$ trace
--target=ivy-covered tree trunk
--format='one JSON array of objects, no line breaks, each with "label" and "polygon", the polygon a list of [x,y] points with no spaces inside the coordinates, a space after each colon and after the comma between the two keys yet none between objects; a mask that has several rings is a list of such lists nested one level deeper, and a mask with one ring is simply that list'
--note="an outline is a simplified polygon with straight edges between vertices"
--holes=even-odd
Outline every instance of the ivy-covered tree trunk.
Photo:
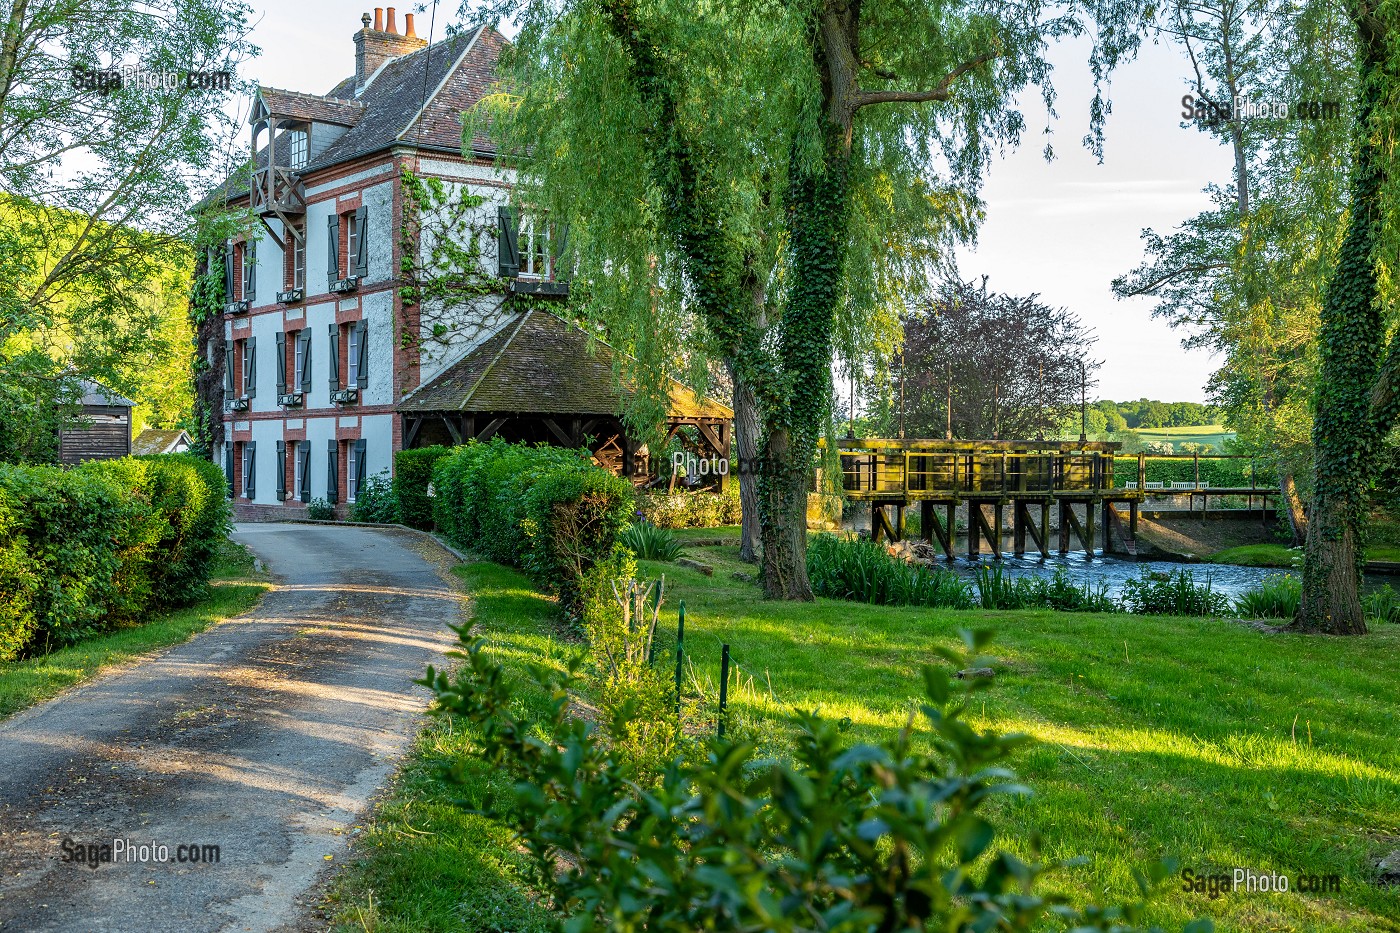
[{"label": "ivy-covered tree trunk", "polygon": [[222,309],[223,265],[221,261],[210,264],[202,257],[197,262],[190,305],[191,318],[195,326],[195,355],[192,368],[194,387],[194,429],[192,437],[194,448],[201,456],[211,457],[221,448],[225,440],[223,419],[225,370],[227,364]]},{"label": "ivy-covered tree trunk", "polygon": [[761,427],[758,405],[751,385],[745,380],[732,359],[726,362],[732,385],[732,402],[734,413],[734,442],[740,466],[737,479],[741,506],[741,533],[740,560],[750,563],[757,562],[761,537],[760,508],[758,477],[755,467],[758,462]]},{"label": "ivy-covered tree trunk", "polygon": [[1386,47],[1383,36],[1369,35],[1364,20],[1357,23],[1362,35],[1361,76],[1348,226],[1322,308],[1320,333],[1321,365],[1314,427],[1315,489],[1306,542],[1301,605],[1294,625],[1304,630],[1338,634],[1364,634],[1367,630],[1359,598],[1362,555],[1360,536],[1364,516],[1366,479],[1381,432],[1373,416],[1371,397],[1380,367],[1385,331],[1378,295],[1376,250],[1380,232],[1383,153],[1372,122],[1385,92],[1383,78]]},{"label": "ivy-covered tree trunk", "polygon": [[1303,502],[1297,486],[1295,475],[1280,459],[1278,465],[1280,480],[1280,491],[1283,498],[1285,514],[1289,520],[1292,546],[1296,547],[1304,545],[1307,537],[1308,522]]}]

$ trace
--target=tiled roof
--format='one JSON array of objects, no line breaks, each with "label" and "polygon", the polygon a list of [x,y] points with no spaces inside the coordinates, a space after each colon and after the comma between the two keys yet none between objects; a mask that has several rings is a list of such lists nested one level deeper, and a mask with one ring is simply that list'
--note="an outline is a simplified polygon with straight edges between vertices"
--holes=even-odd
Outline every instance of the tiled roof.
[{"label": "tiled roof", "polygon": [[138,455],[151,455],[169,452],[181,439],[188,447],[190,440],[186,432],[182,430],[161,430],[148,428],[143,430],[132,440],[132,453]]},{"label": "tiled roof", "polygon": [[315,95],[267,87],[261,87],[258,93],[270,113],[280,116],[344,126],[353,126],[363,115],[365,106],[362,102]]},{"label": "tiled roof", "polygon": [[[494,86],[496,62],[506,40],[496,29],[484,26],[462,32],[386,63],[356,99],[354,75],[343,80],[324,96],[267,88],[259,89],[273,110],[350,128],[301,171],[303,175],[401,144],[460,153],[462,146],[461,114],[476,104]],[[247,178],[240,172],[226,179],[196,205],[196,210],[222,197],[228,201],[247,195]],[[477,136],[472,142],[473,150],[487,154],[495,151],[489,138]],[[278,163],[288,163],[288,141],[284,133],[278,140]],[[266,166],[268,154],[266,145],[255,154],[255,168]]]},{"label": "tiled roof", "polygon": [[84,378],[80,380],[79,385],[82,391],[80,402],[83,406],[133,407],[135,403],[93,380]]},{"label": "tiled roof", "polygon": [[[612,368],[615,350],[555,315],[535,308],[521,313],[474,350],[400,403],[399,409],[406,412],[461,411],[607,415],[621,413],[628,390],[618,385]],[[699,396],[676,380],[670,380],[670,417],[729,419],[733,413],[729,408],[711,399]]]}]

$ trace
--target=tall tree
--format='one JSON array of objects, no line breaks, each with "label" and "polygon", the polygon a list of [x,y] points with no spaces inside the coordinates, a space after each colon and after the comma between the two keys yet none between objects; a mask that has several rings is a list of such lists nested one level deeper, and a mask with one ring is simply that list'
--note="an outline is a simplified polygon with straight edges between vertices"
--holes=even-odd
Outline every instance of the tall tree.
[{"label": "tall tree", "polygon": [[[911,437],[942,437],[948,430],[957,438],[1042,438],[1058,435],[1071,419],[1074,437],[1080,433],[1079,403],[1100,364],[1091,355],[1094,338],[1074,313],[1042,304],[1036,295],[1022,297],[989,292],[985,277],[980,283],[953,281],[941,287],[930,302],[906,316],[901,347],[893,360],[889,378],[869,381],[868,408],[883,412],[881,430]],[[1106,420],[1100,412],[1096,423],[1102,432]]]},{"label": "tall tree", "polygon": [[[521,22],[520,59],[569,75],[551,83],[522,82],[518,108],[536,132],[514,135],[514,151],[532,152],[526,168],[546,194],[576,181],[584,152],[607,151],[626,184],[607,193],[595,181],[582,187],[609,206],[625,198],[644,205],[657,237],[630,261],[599,264],[600,278],[624,280],[657,335],[669,333],[656,309],[651,275],[620,274],[668,258],[680,309],[699,320],[707,349],[752,390],[758,411],[764,587],[771,597],[811,599],[805,568],[805,503],[820,437],[830,422],[832,355],[891,306],[871,299],[870,276],[847,273],[852,255],[900,255],[899,242],[918,243],[925,230],[967,234],[975,220],[977,183],[994,147],[1018,139],[1024,120],[1012,103],[1018,90],[1037,83],[1052,101],[1043,53],[1047,40],[1082,30],[1091,14],[1099,20],[1093,65],[1099,75],[1137,41],[1134,4],[905,4],[812,0],[802,3],[721,4],[704,8],[661,0],[519,0],[493,6]],[[914,208],[909,216],[861,211],[862,204],[882,199]],[[562,83],[586,80],[583,94],[560,93]],[[859,253],[859,245],[883,241],[883,248]],[[650,196],[635,198],[639,174]]]}]

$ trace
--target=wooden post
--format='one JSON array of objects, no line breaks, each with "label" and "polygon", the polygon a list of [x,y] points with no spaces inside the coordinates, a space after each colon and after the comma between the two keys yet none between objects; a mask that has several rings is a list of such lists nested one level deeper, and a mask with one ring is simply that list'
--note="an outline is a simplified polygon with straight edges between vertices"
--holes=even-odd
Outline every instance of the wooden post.
[{"label": "wooden post", "polygon": [[1062,499],[1059,503],[1059,517],[1058,550],[1062,556],[1068,553],[1070,540],[1070,523],[1073,518],[1070,504]]},{"label": "wooden post", "polygon": [[929,500],[921,500],[919,504],[920,510],[920,536],[924,541],[931,543],[935,540],[932,526],[934,519],[933,503]]},{"label": "wooden post", "polygon": [[1141,452],[1137,455],[1138,465],[1137,473],[1138,487],[1138,491],[1145,491],[1145,454]]},{"label": "wooden post", "polygon": [[[906,536],[905,511],[906,505],[903,501],[895,505],[896,512],[895,535],[895,541],[904,541]],[[907,455],[906,457],[906,466],[907,464]]]},{"label": "wooden post", "polygon": [[724,738],[726,726],[729,672],[730,666],[730,644],[722,643],[721,676],[719,703],[718,728],[717,732],[718,738]]},{"label": "wooden post", "polygon": [[967,504],[968,512],[967,532],[968,536],[968,558],[974,560],[978,558],[980,553],[980,543],[981,505],[978,501],[969,500]]},{"label": "wooden post", "polygon": [[881,523],[881,519],[883,516],[883,506],[876,502],[872,501],[870,506],[871,510],[871,542],[880,542],[882,532]]},{"label": "wooden post", "polygon": [[1138,528],[1139,502],[1135,499],[1130,502],[1129,532],[1136,539]]},{"label": "wooden post", "polygon": [[1086,515],[1084,527],[1085,535],[1084,546],[1085,544],[1086,560],[1090,559],[1094,556],[1096,531],[1095,526],[1095,516],[1093,502],[1086,502]]},{"label": "wooden post", "polygon": [[1102,502],[1101,515],[1101,524],[1103,540],[1102,545],[1102,550],[1106,557],[1112,550],[1112,527],[1110,519],[1111,506],[1110,501],[1106,499]]},{"label": "wooden post", "polygon": [[1037,542],[1042,558],[1049,558],[1049,531],[1050,501],[1046,499],[1041,501],[1041,520]]},{"label": "wooden post", "polygon": [[[992,545],[996,560],[1001,560],[1003,556],[1002,551],[1004,522],[1003,505],[999,499],[994,506],[994,533],[992,539]],[[1003,454],[1003,487],[1005,484],[1005,454]]]},{"label": "wooden post", "polygon": [[947,524],[945,529],[947,537],[947,545],[945,549],[946,557],[950,561],[954,559],[954,553],[956,534],[956,516],[957,502],[949,502],[946,507]]},{"label": "wooden post", "polygon": [[1022,500],[1018,499],[1013,502],[1013,555],[1019,557],[1024,556],[1025,548],[1027,509],[1026,505]]}]

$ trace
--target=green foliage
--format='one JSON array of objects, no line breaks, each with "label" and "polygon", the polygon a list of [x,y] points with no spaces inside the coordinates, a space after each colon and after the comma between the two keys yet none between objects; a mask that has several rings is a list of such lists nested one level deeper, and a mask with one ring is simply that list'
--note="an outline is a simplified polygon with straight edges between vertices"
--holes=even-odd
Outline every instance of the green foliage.
[{"label": "green foliage", "polygon": [[387,472],[381,472],[367,478],[357,489],[355,501],[351,504],[350,515],[352,521],[393,524],[400,522],[400,509],[393,485]]},{"label": "green foliage", "polygon": [[1388,584],[1372,592],[1363,599],[1363,605],[1366,617],[1368,621],[1379,624],[1400,624],[1400,595]]},{"label": "green foliage", "polygon": [[629,482],[593,465],[584,452],[545,445],[509,444],[496,437],[485,443],[471,442],[438,459],[433,470],[435,524],[452,543],[498,562],[525,569],[560,597],[561,606],[568,617],[576,617],[580,609],[580,584],[596,561],[610,553],[617,536],[627,524],[633,511],[633,491]]},{"label": "green foliage", "polygon": [[1014,576],[998,563],[979,567],[974,577],[979,605],[985,609],[1021,609],[1046,608],[1061,611],[1084,612],[1120,612],[1123,608],[1107,594],[1107,584],[1075,584],[1063,568],[1058,568],[1052,577]]},{"label": "green foliage", "polygon": [[1183,569],[1167,573],[1145,571],[1140,578],[1130,578],[1124,582],[1121,600],[1127,611],[1139,614],[1194,616],[1218,616],[1228,614],[1232,603],[1226,595],[1213,590],[1208,575],[1204,583],[1196,583],[1192,571]]},{"label": "green foliage", "polygon": [[451,448],[439,445],[428,447],[395,451],[394,458],[393,492],[397,500],[400,512],[400,520],[411,527],[427,530],[433,529],[433,498],[428,495],[428,489],[432,482],[434,467],[438,460],[450,452]]},{"label": "green foliage", "polygon": [[307,518],[318,521],[330,521],[336,518],[335,508],[325,499],[320,497],[312,499],[308,504]]},{"label": "green foliage", "polygon": [[[1149,455],[1145,463],[1146,482],[1163,482],[1168,486],[1173,482],[1194,482],[1198,477],[1203,484],[1214,487],[1229,488],[1274,488],[1278,481],[1277,470],[1272,462],[1242,458],[1217,459],[1182,457],[1166,459]],[[1136,457],[1120,457],[1114,460],[1114,484],[1120,486],[1138,479]]]},{"label": "green foliage", "polygon": [[[535,687],[552,698],[547,718],[537,722],[517,712],[518,686],[464,633],[465,663],[454,677],[430,669],[422,682],[437,694],[437,712],[463,718],[478,729],[480,756],[517,779],[512,796],[485,801],[485,811],[516,826],[532,864],[532,886],[554,905],[557,928],[570,933],[758,929],[789,933],[816,928],[842,933],[880,929],[1026,929],[1052,921],[1082,930],[1129,930],[1144,919],[1144,905],[1077,909],[1035,890],[1038,878],[1053,866],[1027,862],[996,848],[990,803],[1031,793],[1004,767],[1027,737],[978,731],[967,721],[975,691],[986,688],[987,680],[953,681],[944,667],[925,667],[920,723],[869,744],[851,742],[836,724],[804,712],[792,760],[758,760],[753,744],[717,742],[676,756],[653,785],[626,758],[610,752],[610,738],[628,725],[628,709],[597,727],[570,716],[571,683],[578,661],[564,678],[540,665],[530,670]],[[978,666],[990,633],[964,633],[966,651],[933,647],[955,670]],[[1144,896],[1175,867],[1163,865],[1137,877]],[[1211,930],[1209,921],[1197,921],[1189,929]]]},{"label": "green foliage", "polygon": [[638,494],[638,510],[644,519],[660,528],[711,527],[721,525],[738,525],[742,518],[742,509],[736,482],[731,484],[724,492],[692,491],[669,493],[660,491],[642,492]]},{"label": "green foliage", "polygon": [[882,545],[859,539],[845,539],[829,534],[819,534],[810,541],[807,553],[807,568],[814,592],[819,595],[881,605],[913,605],[944,608],[972,608],[976,605],[972,591],[966,582],[951,571],[925,568],[904,561],[892,555]]},{"label": "green foliage", "polygon": [[1296,616],[1301,600],[1301,583],[1296,577],[1289,575],[1270,575],[1258,587],[1235,598],[1235,610],[1243,619],[1291,619]]},{"label": "green foliage", "polygon": [[669,531],[644,520],[629,525],[618,537],[619,543],[630,550],[640,559],[662,561],[673,561],[680,556],[683,550],[681,542]]},{"label": "green foliage", "polygon": [[51,467],[0,465],[0,577],[6,581],[6,608],[0,614],[0,651],[6,655],[39,652],[74,643],[99,631],[136,622],[154,608],[189,604],[203,595],[219,542],[225,537],[230,516],[222,473],[212,465],[186,455],[91,462],[68,472]]}]

